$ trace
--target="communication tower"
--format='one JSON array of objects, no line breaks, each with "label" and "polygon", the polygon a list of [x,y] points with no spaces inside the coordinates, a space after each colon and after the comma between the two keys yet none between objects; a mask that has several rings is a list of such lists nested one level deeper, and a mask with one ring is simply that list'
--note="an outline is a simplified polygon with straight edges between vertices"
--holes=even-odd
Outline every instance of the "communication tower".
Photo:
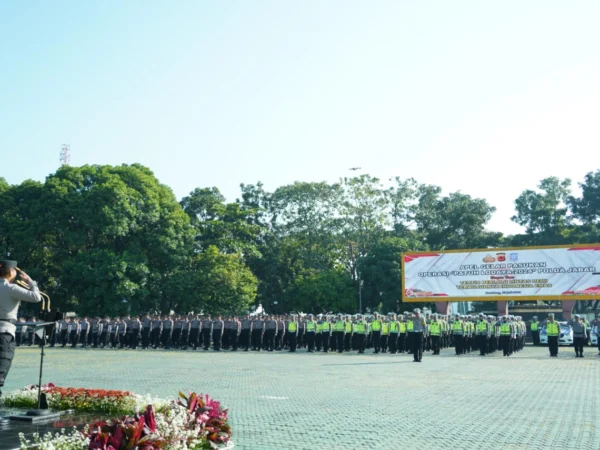
[{"label": "communication tower", "polygon": [[68,165],[69,165],[70,159],[70,145],[66,144],[63,144],[60,154],[60,161],[63,166]]}]

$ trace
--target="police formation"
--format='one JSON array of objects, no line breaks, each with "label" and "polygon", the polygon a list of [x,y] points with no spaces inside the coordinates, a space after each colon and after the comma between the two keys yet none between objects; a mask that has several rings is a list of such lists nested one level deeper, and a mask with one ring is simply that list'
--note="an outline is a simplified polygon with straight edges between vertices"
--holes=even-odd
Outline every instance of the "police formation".
[{"label": "police formation", "polygon": [[[153,316],[102,318],[71,318],[58,323],[50,339],[50,346],[105,348],[157,349],[255,351],[283,351],[295,352],[300,348],[312,352],[357,352],[361,355],[368,349],[376,353],[411,353],[415,362],[421,362],[425,350],[439,356],[440,350],[453,347],[456,355],[478,351],[482,356],[501,351],[505,357],[523,349],[527,326],[519,316],[505,316],[499,319],[481,314],[477,316],[428,314],[423,315],[418,309],[412,313],[380,315],[376,313],[368,318],[362,315],[349,315],[263,316],[226,317],[216,316]],[[29,336],[27,328],[17,326],[17,345],[35,342]]]}]

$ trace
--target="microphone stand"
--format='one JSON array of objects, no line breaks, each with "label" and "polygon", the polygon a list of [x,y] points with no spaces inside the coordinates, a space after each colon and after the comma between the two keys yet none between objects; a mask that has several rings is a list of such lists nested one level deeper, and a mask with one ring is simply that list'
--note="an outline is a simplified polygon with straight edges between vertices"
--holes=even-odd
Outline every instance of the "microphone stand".
[{"label": "microphone stand", "polygon": [[[19,325],[33,326],[36,328],[42,328],[41,346],[40,365],[38,387],[37,409],[28,410],[26,414],[28,416],[45,416],[53,414],[49,409],[41,390],[42,388],[43,365],[45,353],[46,335],[46,326],[55,324],[55,322],[26,322]],[[42,398],[44,398],[44,402],[42,402]]]}]

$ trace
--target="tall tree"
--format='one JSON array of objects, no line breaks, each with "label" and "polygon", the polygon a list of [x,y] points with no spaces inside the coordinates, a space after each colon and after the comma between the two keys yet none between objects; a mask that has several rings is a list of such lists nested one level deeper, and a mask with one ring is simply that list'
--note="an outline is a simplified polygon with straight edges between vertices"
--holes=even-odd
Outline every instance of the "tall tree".
[{"label": "tall tree", "polygon": [[560,244],[566,242],[569,226],[571,222],[568,212],[568,203],[570,195],[571,179],[560,180],[557,176],[542,179],[538,186],[538,191],[526,190],[515,200],[516,215],[512,217],[513,221],[524,227],[531,245],[545,245]]},{"label": "tall tree", "polygon": [[580,220],[584,224],[597,224],[600,220],[600,169],[595,172],[589,172],[585,177],[584,182],[578,184],[582,193],[580,198],[569,196],[567,201],[572,210],[574,217]]}]

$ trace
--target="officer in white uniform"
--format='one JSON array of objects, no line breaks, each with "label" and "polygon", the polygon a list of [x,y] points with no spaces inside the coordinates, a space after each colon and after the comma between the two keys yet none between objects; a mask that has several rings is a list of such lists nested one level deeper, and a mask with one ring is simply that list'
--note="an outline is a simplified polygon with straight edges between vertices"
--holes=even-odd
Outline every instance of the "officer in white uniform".
[{"label": "officer in white uniform", "polygon": [[26,289],[14,283],[17,276],[17,261],[2,260],[0,263],[0,393],[11,366],[14,354],[16,344],[15,339],[17,316],[18,309],[21,301],[36,303],[41,302],[42,298],[36,283],[23,271],[19,271],[20,280],[27,284],[30,289]]}]

